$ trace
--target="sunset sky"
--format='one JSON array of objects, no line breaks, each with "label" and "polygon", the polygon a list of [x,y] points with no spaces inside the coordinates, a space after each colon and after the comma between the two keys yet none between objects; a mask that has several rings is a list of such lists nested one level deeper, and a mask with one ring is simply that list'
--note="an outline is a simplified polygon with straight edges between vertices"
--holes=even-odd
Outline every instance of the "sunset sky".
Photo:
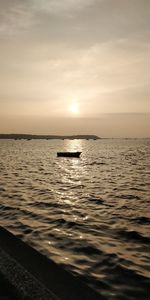
[{"label": "sunset sky", "polygon": [[0,0],[0,133],[66,134],[96,134],[103,137],[150,137],[150,0],[4,0]]}]

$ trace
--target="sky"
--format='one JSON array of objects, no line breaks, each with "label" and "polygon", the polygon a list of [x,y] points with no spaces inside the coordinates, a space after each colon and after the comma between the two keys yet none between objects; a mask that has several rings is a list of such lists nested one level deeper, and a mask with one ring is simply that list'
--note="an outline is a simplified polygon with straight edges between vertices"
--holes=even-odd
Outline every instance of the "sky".
[{"label": "sky", "polygon": [[150,137],[150,0],[4,0],[0,0],[0,133],[64,134],[95,134],[102,137]]}]

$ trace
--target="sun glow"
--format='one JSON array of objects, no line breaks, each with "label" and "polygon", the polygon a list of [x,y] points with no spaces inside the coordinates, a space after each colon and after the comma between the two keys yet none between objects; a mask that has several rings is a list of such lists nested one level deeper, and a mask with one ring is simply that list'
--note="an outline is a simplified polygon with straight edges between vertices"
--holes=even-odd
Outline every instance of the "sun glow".
[{"label": "sun glow", "polygon": [[74,115],[78,115],[79,113],[79,108],[77,102],[72,102],[69,107],[69,111]]}]

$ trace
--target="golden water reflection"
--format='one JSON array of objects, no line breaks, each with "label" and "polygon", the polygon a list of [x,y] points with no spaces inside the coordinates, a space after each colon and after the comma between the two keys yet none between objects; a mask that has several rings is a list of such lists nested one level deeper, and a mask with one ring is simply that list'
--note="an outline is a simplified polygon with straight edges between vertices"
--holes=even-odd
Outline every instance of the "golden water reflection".
[{"label": "golden water reflection", "polygon": [[83,148],[83,140],[77,139],[73,139],[75,140],[66,140],[66,151],[71,152],[78,151],[82,152]]},{"label": "golden water reflection", "polygon": [[[59,190],[57,190],[57,195],[59,192],[59,202],[62,202],[73,207],[77,202],[79,198],[79,192],[82,192],[82,190],[84,186],[84,172],[85,172],[84,168],[85,168],[82,161],[82,153],[80,158],[63,158],[59,160],[59,170],[60,168],[59,177]],[[83,150],[83,140],[75,139],[73,140],[65,140],[65,143],[64,150],[68,152],[74,152],[78,151],[82,152]]]}]

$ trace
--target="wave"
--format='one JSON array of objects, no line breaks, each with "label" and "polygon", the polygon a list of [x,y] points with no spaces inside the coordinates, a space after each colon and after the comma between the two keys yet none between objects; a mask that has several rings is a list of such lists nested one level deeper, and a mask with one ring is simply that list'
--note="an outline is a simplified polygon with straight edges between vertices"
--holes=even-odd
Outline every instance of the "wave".
[{"label": "wave", "polygon": [[150,218],[143,216],[135,218],[132,219],[132,220],[139,224],[144,225],[150,225]]},{"label": "wave", "polygon": [[[1,198],[0,211],[1,224],[13,232],[47,256],[52,258],[59,263],[64,263],[66,267],[73,272],[78,273],[82,278],[110,300],[149,300],[148,282],[149,276],[149,241],[148,228],[150,221],[148,217],[149,205],[149,144],[144,140],[140,141],[134,140],[101,140],[96,142],[72,141],[33,141],[29,143],[4,141],[0,141],[0,169],[1,173],[0,194]],[[82,150],[81,159],[77,160],[56,160],[56,154],[60,148],[65,152],[74,142],[78,142],[76,147],[80,145]]]},{"label": "wave", "polygon": [[139,242],[143,244],[150,244],[150,238],[142,235],[138,232],[133,230],[133,231],[122,230],[118,230],[117,232],[119,236],[122,236],[120,237],[129,241],[135,242]]}]

